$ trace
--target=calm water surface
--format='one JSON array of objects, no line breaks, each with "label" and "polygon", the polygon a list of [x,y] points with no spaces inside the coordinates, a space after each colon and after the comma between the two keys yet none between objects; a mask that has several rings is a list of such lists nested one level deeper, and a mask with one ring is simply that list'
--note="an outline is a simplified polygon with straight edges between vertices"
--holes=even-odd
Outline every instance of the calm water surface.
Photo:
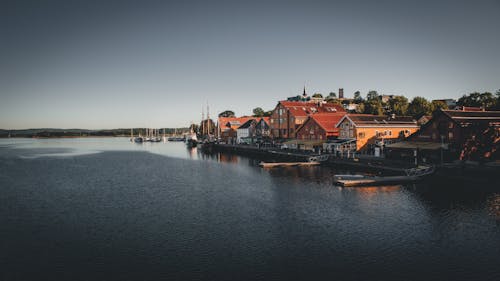
[{"label": "calm water surface", "polygon": [[124,138],[88,138],[84,139],[0,139],[0,280],[311,280],[500,280],[500,190],[497,186],[499,175],[493,175],[491,186],[459,185],[447,183],[369,188],[339,188],[332,185],[331,176],[340,171],[327,167],[284,168],[264,170],[256,166],[257,160],[227,155],[204,155],[195,150],[187,150],[182,143],[133,144]]}]

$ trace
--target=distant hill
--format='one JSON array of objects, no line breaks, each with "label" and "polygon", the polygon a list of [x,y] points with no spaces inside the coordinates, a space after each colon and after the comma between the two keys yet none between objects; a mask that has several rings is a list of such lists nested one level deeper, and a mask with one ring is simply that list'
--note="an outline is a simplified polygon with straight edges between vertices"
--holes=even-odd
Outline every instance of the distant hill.
[{"label": "distant hill", "polygon": [[[68,129],[46,128],[36,128],[32,129],[10,130],[0,129],[0,138],[14,137],[31,138],[47,138],[70,137],[81,137],[104,136],[114,137],[125,136],[130,136],[131,128],[109,129],[99,130],[77,129]],[[170,135],[176,132],[179,134],[190,131],[188,128],[165,128],[165,134]],[[144,135],[146,131],[146,128],[133,128],[134,136],[139,133]],[[163,134],[164,129],[160,129],[158,133]]]}]

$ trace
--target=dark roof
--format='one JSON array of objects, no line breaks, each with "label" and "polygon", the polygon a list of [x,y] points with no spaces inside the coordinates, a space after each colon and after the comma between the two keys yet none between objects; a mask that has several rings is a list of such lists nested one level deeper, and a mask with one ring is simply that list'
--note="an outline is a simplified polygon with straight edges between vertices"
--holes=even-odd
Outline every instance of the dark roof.
[{"label": "dark roof", "polygon": [[500,125],[500,111],[466,111],[446,110],[442,110],[443,113],[450,118],[455,122],[461,126],[464,127],[468,126],[473,123],[475,124],[484,123],[493,123],[496,125]]},{"label": "dark roof", "polygon": [[[258,129],[268,130],[269,128],[269,126],[265,118],[266,117],[262,118],[257,122],[257,123],[255,127]],[[268,117],[267,119],[269,119]]]},{"label": "dark roof", "polygon": [[249,128],[254,121],[255,123],[255,119],[250,119],[244,123],[240,126],[239,125],[238,129],[242,129]]},{"label": "dark roof", "polygon": [[406,126],[417,125],[416,121],[413,117],[409,116],[397,116],[394,118],[387,116],[383,116],[364,114],[347,114],[346,117],[350,119],[356,126],[393,126],[397,125]]}]

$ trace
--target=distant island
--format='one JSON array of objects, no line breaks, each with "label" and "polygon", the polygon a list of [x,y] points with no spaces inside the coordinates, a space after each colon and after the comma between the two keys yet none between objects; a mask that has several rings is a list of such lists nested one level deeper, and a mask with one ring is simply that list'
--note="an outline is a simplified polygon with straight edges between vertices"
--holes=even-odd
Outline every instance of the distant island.
[{"label": "distant island", "polygon": [[[109,129],[98,130],[80,129],[67,129],[45,128],[40,128],[36,129],[30,129],[12,130],[0,129],[0,138],[55,138],[80,137],[126,137],[131,135],[131,129],[134,135],[145,134],[147,128],[131,128]],[[166,135],[181,134],[188,132],[190,128],[167,128],[159,130],[160,134],[166,133]]]}]

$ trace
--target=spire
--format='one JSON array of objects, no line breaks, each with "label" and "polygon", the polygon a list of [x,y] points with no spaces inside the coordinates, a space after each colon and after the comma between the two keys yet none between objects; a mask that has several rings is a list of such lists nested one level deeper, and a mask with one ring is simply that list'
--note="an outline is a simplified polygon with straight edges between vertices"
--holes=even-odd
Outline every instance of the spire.
[{"label": "spire", "polygon": [[303,95],[304,97],[308,95],[306,93],[305,84],[303,90]]}]

